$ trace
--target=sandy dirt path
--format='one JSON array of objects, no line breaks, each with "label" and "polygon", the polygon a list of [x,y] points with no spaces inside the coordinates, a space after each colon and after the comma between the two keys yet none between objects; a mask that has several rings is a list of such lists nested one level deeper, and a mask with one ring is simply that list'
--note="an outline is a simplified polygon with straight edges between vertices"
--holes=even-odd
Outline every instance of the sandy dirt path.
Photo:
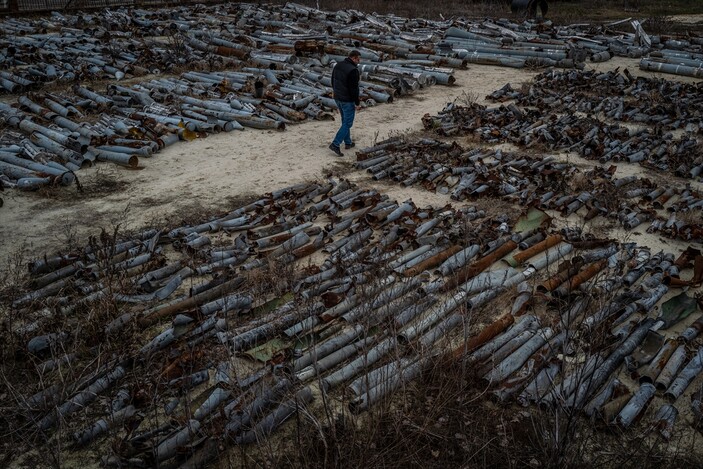
[{"label": "sandy dirt path", "polygon": [[[0,210],[0,264],[6,265],[20,253],[34,257],[64,249],[70,243],[85,244],[87,236],[99,234],[102,228],[112,231],[117,224],[121,230],[132,230],[147,226],[158,226],[168,220],[177,224],[184,214],[227,211],[236,208],[236,199],[266,192],[302,181],[318,179],[349,166],[354,157],[351,151],[342,159],[334,157],[327,147],[338,127],[338,121],[312,121],[289,127],[285,132],[249,130],[217,134],[191,142],[180,142],[141,162],[142,170],[129,170],[103,162],[77,174],[86,191],[80,193],[75,186],[40,193],[4,192],[5,205]],[[538,71],[471,65],[468,70],[456,72],[458,86],[435,86],[394,102],[365,109],[359,112],[352,134],[360,148],[395,133],[421,130],[420,118],[426,113],[436,114],[448,102],[467,94],[478,97],[479,103],[489,93],[509,82],[515,86],[530,80]],[[447,203],[450,198],[419,189],[385,186],[384,190],[392,197],[402,200],[412,197],[418,205]],[[598,70],[609,70],[619,66],[638,74],[637,60],[616,59],[595,65]],[[361,181],[368,180],[357,173],[348,177]]]}]

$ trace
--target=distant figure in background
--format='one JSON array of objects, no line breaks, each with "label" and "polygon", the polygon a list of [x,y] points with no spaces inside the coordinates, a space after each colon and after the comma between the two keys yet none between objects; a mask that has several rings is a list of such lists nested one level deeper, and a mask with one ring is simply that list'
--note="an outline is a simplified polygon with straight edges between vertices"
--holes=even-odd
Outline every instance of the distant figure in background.
[{"label": "distant figure in background", "polygon": [[340,148],[343,141],[345,144],[345,149],[352,149],[355,145],[351,138],[350,130],[354,122],[356,107],[360,105],[359,92],[359,86],[360,74],[357,66],[361,60],[360,52],[356,50],[352,50],[344,60],[336,64],[332,72],[332,85],[335,101],[341,116],[341,125],[333,141],[329,147],[336,155],[340,157],[344,156]]},{"label": "distant figure in background", "polygon": [[511,11],[514,13],[526,12],[528,16],[539,18],[543,18],[547,15],[548,7],[547,0],[511,0]]}]

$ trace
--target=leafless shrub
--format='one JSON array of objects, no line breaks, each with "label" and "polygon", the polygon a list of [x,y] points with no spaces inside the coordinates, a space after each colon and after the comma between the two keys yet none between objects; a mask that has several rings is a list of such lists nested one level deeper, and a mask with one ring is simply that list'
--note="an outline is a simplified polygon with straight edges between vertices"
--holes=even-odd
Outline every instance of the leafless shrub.
[{"label": "leafless shrub", "polygon": [[461,95],[456,98],[455,101],[464,106],[469,107],[478,102],[479,97],[478,93],[472,91],[468,91],[464,90]]}]

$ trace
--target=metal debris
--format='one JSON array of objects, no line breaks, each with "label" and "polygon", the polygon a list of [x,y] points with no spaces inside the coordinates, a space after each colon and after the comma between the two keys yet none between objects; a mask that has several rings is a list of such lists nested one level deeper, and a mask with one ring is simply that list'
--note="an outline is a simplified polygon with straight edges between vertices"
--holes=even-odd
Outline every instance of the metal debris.
[{"label": "metal debris", "polygon": [[[172,459],[200,461],[216,457],[215,446],[255,442],[271,432],[302,405],[313,406],[316,392],[307,386],[315,377],[329,393],[349,385],[356,391],[349,407],[359,413],[391,395],[402,383],[418,378],[435,353],[452,350],[468,359],[504,401],[523,395],[521,388],[532,389],[529,400],[544,402],[544,396],[555,396],[555,402],[581,409],[645,338],[656,320],[647,318],[667,287],[660,282],[677,262],[685,270],[694,251],[678,260],[672,255],[641,256],[635,245],[585,239],[574,233],[551,233],[548,220],[520,233],[504,229],[518,221],[505,217],[489,218],[470,207],[417,207],[410,200],[399,204],[374,190],[364,190],[342,180],[298,185],[279,190],[219,217],[165,231],[151,230],[115,243],[106,239],[69,254],[49,256],[30,264],[32,282],[12,302],[22,320],[13,324],[12,334],[27,341],[28,353],[45,360],[60,350],[77,350],[73,356],[38,370],[44,383],[65,384],[60,388],[40,388],[26,398],[40,427],[50,432],[58,426],[73,428],[78,444],[88,444],[105,433],[120,434],[125,423],[137,429],[123,437],[126,447],[144,449],[122,454],[118,447],[113,457],[126,462],[135,457],[147,465]],[[589,343],[593,329],[606,324],[616,345],[603,351],[590,343],[589,385],[530,383],[548,369],[577,342]],[[508,314],[481,332],[468,319],[520,284],[519,315],[533,307],[528,279],[547,278],[564,269],[564,260],[573,266],[551,291],[540,292],[548,309],[519,317]],[[110,303],[115,311],[103,319],[104,337],[108,342],[135,327],[142,341],[110,351],[109,360],[93,361],[99,351],[81,331],[84,311]],[[665,386],[674,401],[700,367],[693,359],[677,377],[677,366]],[[171,416],[188,417],[179,424],[159,427],[143,416],[162,404]],[[98,418],[93,425],[77,427],[72,416],[87,408]],[[324,256],[305,270],[290,270],[290,276],[281,274],[316,251]],[[617,422],[626,427],[639,412],[640,397],[633,396],[633,412],[623,410]],[[114,393],[112,412],[100,414],[93,400]],[[648,268],[627,290],[620,278],[641,268],[637,258]],[[191,414],[183,404],[205,390],[207,399]],[[518,251],[518,244],[536,232],[544,232],[543,240]],[[70,380],[78,363],[95,363],[80,376]],[[176,280],[176,287],[159,296],[147,295]],[[604,291],[614,295],[610,305],[597,300]],[[36,333],[57,326],[49,336]],[[205,236],[210,243],[190,243]],[[488,282],[488,274],[504,272]],[[180,285],[188,277],[191,288]]]},{"label": "metal debris", "polygon": [[[669,237],[695,241],[703,240],[703,225],[694,221],[695,217],[684,220],[683,213],[700,213],[703,208],[703,193],[684,187],[659,187],[648,179],[635,177],[616,178],[616,167],[605,168],[597,166],[589,171],[580,170],[572,164],[551,156],[538,156],[520,152],[516,153],[480,147],[465,149],[455,142],[446,142],[426,138],[414,141],[391,140],[357,152],[357,168],[366,170],[374,180],[392,180],[405,186],[419,185],[428,190],[449,195],[454,201],[475,200],[482,198],[500,198],[506,201],[558,212],[565,217],[579,212],[587,221],[600,216],[613,219],[629,231],[649,222],[647,231],[661,233]],[[589,186],[579,191],[573,189],[576,183],[589,180]]]}]

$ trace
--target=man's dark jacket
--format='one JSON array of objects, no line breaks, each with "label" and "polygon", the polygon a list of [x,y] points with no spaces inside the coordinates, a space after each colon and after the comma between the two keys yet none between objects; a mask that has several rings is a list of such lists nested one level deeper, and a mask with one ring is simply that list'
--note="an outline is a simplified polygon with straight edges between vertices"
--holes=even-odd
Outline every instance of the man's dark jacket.
[{"label": "man's dark jacket", "polygon": [[332,85],[335,99],[342,102],[353,102],[357,105],[360,105],[359,96],[359,82],[360,76],[359,71],[355,63],[350,58],[346,58],[342,61],[337,63],[334,68],[332,74]]}]

